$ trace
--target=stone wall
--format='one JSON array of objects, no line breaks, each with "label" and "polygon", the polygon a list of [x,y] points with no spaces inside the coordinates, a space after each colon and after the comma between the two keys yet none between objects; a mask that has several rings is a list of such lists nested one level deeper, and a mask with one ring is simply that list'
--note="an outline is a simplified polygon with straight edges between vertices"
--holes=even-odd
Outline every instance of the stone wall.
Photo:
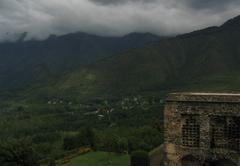
[{"label": "stone wall", "polygon": [[214,161],[229,160],[239,166],[240,150],[240,134],[240,94],[230,94],[186,93],[175,93],[169,95],[166,102],[165,111],[165,166],[184,166],[182,163],[186,166],[192,163],[192,165],[211,165],[210,163]]}]

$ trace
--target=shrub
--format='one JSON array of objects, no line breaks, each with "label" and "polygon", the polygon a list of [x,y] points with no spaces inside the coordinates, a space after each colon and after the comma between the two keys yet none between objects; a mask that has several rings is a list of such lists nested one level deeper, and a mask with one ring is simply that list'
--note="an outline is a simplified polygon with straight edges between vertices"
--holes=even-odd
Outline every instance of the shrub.
[{"label": "shrub", "polygon": [[0,142],[0,160],[1,166],[37,166],[38,164],[36,163],[37,159],[37,157],[35,153],[35,150],[33,149],[31,141],[26,139],[23,139],[19,140],[11,140],[3,142]]},{"label": "shrub", "polygon": [[96,139],[95,132],[90,128],[84,128],[80,130],[81,131],[77,133],[79,134],[74,135],[70,135],[65,137],[63,141],[63,149],[66,150],[71,150],[76,149],[82,147],[92,147],[90,148],[95,149],[96,147]]}]

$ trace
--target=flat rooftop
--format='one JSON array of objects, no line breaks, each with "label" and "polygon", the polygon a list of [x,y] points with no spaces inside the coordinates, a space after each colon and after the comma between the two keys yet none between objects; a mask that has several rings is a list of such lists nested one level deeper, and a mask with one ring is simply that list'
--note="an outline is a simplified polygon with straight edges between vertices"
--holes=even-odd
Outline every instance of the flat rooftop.
[{"label": "flat rooftop", "polygon": [[180,93],[170,93],[167,98],[166,101],[172,102],[176,101],[174,102],[218,102],[240,103],[240,93],[207,93],[189,92],[184,92]]}]

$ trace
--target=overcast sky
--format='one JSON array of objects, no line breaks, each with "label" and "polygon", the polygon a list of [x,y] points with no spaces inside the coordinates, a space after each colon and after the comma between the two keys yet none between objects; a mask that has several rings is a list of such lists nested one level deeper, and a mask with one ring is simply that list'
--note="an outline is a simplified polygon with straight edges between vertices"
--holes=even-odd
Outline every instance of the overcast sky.
[{"label": "overcast sky", "polygon": [[214,25],[219,25],[228,19],[235,16],[240,15],[240,0],[0,0],[0,39],[6,38],[6,36],[12,36],[16,33],[29,32],[29,38],[45,38],[50,34],[65,34],[71,32],[79,31],[103,35],[123,35],[132,32],[149,32],[164,35],[178,34],[195,30]]}]

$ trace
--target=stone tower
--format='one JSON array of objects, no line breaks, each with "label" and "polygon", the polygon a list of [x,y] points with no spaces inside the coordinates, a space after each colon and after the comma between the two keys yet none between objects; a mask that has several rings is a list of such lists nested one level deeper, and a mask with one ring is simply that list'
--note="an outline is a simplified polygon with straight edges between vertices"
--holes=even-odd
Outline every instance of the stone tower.
[{"label": "stone tower", "polygon": [[165,110],[165,145],[164,149],[165,155],[165,166],[240,166],[240,94],[204,93],[173,93],[168,96],[166,103]]}]

